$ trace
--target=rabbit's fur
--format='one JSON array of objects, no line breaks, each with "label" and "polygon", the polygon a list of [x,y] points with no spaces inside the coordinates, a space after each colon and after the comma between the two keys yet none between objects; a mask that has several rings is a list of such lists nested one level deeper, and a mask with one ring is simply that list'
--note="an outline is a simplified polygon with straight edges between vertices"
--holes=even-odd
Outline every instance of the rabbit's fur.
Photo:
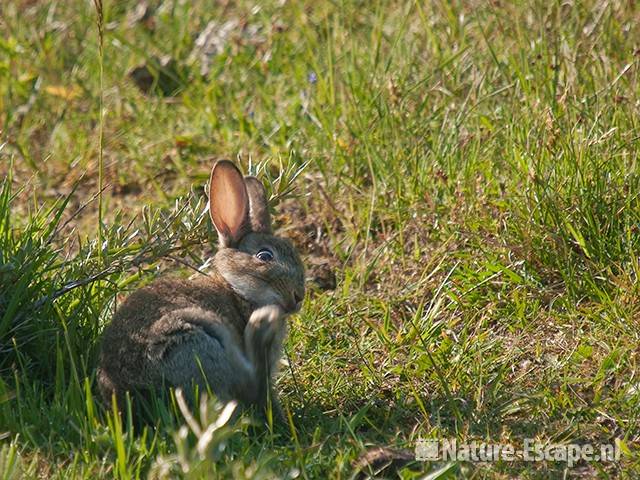
[{"label": "rabbit's fur", "polygon": [[[213,165],[209,187],[209,211],[219,236],[220,247],[215,255],[211,272],[191,280],[161,279],[131,294],[121,306],[104,332],[97,378],[102,398],[108,403],[115,397],[121,406],[127,391],[158,389],[165,385],[182,388],[189,393],[195,383],[203,392],[207,384],[221,401],[236,400],[246,406],[266,407],[268,397],[272,395],[271,378],[276,369],[286,331],[286,317],[299,309],[304,293],[304,271],[299,255],[289,241],[271,234],[271,224],[264,186],[254,177],[243,177],[231,162],[222,160]],[[275,397],[271,396],[274,407],[279,408]],[[263,249],[268,249],[273,258],[265,254]]]}]

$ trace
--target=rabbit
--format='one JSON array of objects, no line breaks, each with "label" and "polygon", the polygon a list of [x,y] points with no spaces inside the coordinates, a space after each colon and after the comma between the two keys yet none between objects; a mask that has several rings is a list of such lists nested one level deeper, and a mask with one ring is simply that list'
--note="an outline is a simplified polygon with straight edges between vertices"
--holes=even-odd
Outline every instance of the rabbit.
[{"label": "rabbit", "polygon": [[294,246],[286,239],[273,235],[265,190],[261,182],[253,176],[244,177],[233,163],[227,160],[219,160],[212,168],[209,186],[209,213],[219,237],[219,247],[214,257],[211,271],[192,280],[170,278],[158,280],[132,293],[117,310],[112,321],[103,333],[97,378],[99,390],[106,404],[110,405],[114,396],[121,407],[127,391],[156,391],[168,386],[192,392],[194,384],[202,391],[209,386],[218,399],[224,402],[234,400],[244,407],[256,407],[264,412],[269,401],[275,413],[282,418],[282,411],[274,394],[272,378],[277,369],[287,329],[286,320],[289,315],[299,311],[305,292],[303,263]]}]

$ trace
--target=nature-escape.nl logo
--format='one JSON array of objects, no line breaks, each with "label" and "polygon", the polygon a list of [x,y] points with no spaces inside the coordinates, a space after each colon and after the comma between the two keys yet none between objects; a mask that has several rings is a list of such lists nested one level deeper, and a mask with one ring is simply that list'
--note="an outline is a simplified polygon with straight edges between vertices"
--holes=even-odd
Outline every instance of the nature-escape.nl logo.
[{"label": "nature-escape.nl logo", "polygon": [[484,442],[459,443],[456,439],[419,439],[416,444],[415,451],[416,461],[462,461],[481,462],[512,461],[526,461],[530,462],[545,461],[551,461],[566,462],[568,467],[572,467],[580,460],[591,462],[607,462],[619,460],[620,456],[620,449],[616,443],[595,445],[591,444],[547,444],[531,439],[525,439],[522,448],[517,448],[511,444],[495,444]]}]

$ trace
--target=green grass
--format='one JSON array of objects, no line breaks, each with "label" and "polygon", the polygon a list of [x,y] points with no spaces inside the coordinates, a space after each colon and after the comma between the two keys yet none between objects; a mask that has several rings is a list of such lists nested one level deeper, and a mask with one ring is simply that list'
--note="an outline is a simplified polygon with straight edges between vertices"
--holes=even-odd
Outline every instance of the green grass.
[{"label": "green grass", "polygon": [[[154,1],[149,21],[132,21],[136,2],[103,2],[103,54],[93,2],[8,0],[0,6],[0,296],[0,478],[228,478],[352,478],[352,463],[366,448],[381,445],[412,450],[420,437],[521,445],[526,437],[549,443],[619,443],[623,457],[613,463],[581,462],[569,469],[564,462],[412,463],[391,477],[421,478],[444,467],[438,478],[636,477],[640,472],[640,390],[639,385],[640,275],[640,11],[632,1],[414,2],[254,2]],[[301,313],[291,319],[285,367],[277,383],[291,424],[264,429],[245,418],[218,427],[208,442],[197,440],[218,415],[211,408],[196,412],[190,427],[176,398],[155,405],[156,423],[143,428],[104,409],[97,397],[95,374],[100,334],[124,294],[162,274],[187,274],[209,258],[217,240],[204,211],[203,189],[213,158],[235,158],[245,171],[258,171],[278,199],[275,218],[281,232],[296,242],[308,265],[309,291]],[[203,77],[194,41],[210,20],[218,22],[219,48]],[[156,77],[157,88],[145,96],[127,74],[144,62]],[[175,61],[165,69],[158,59],[167,55]]]}]

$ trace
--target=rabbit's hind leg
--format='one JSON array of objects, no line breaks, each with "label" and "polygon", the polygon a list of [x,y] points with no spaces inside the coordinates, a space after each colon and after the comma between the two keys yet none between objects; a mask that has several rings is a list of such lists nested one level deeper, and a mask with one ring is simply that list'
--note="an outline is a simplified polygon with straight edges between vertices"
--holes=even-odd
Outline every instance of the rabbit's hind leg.
[{"label": "rabbit's hind leg", "polygon": [[246,406],[259,403],[259,390],[255,368],[241,350],[228,327],[216,320],[215,313],[196,308],[189,308],[172,312],[170,321],[179,321],[183,327],[178,335],[164,349],[160,363],[162,377],[170,386],[182,388],[188,397],[192,397],[194,383],[202,393],[209,386],[216,396],[223,402],[235,400]]},{"label": "rabbit's hind leg", "polygon": [[252,314],[245,328],[244,336],[245,350],[250,363],[254,366],[258,396],[257,406],[263,411],[270,401],[275,414],[280,420],[284,420],[284,416],[274,388],[272,376],[276,368],[276,363],[279,358],[283,340],[286,332],[285,315],[280,307],[273,305],[268,305],[255,310]]}]

